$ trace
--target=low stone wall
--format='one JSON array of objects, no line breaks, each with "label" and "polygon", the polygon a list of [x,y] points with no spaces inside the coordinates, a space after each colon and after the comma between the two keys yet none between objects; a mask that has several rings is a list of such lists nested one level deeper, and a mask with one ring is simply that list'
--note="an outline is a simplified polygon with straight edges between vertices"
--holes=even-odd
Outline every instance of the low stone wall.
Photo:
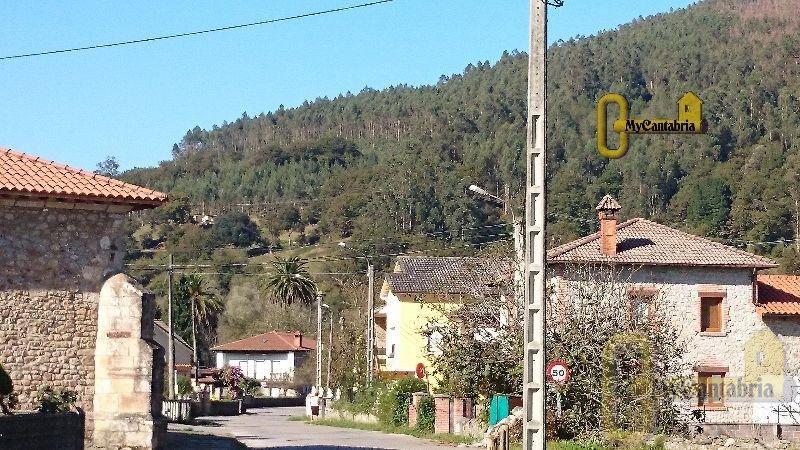
[{"label": "low stone wall", "polygon": [[698,434],[697,440],[703,441],[704,437],[710,440],[717,438],[752,439],[756,439],[760,442],[769,442],[786,441],[800,443],[800,425],[753,424],[729,424],[720,423],[716,424],[697,424],[695,430]]},{"label": "low stone wall", "polygon": [[349,420],[351,421],[363,423],[378,423],[378,420],[376,416],[369,414],[352,414],[348,412],[335,409],[331,408],[328,408],[325,413],[326,414],[326,418],[333,419]]},{"label": "low stone wall", "polygon": [[77,412],[68,412],[66,413],[47,414],[35,413],[23,413],[12,415],[0,415],[0,448],[7,450],[49,450],[53,449],[68,450],[84,450],[85,415]]},{"label": "low stone wall", "polygon": [[214,416],[230,416],[242,414],[247,411],[240,400],[234,401],[224,401],[212,400],[209,404],[209,415]]},{"label": "low stone wall", "polygon": [[305,406],[305,397],[246,397],[244,403],[247,408],[279,407],[284,407]]}]

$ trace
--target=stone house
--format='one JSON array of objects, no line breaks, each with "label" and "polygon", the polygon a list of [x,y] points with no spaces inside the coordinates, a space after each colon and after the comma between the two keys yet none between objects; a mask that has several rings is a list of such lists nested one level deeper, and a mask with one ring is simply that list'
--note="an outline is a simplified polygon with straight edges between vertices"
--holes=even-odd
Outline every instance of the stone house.
[{"label": "stone house", "polygon": [[154,298],[140,289],[133,280],[122,274],[125,239],[123,225],[127,212],[159,206],[167,200],[165,194],[7,149],[0,149],[0,343],[0,361],[11,376],[23,410],[34,409],[37,389],[44,384],[76,390],[77,406],[86,413],[86,443],[97,448],[151,449],[156,445],[162,424],[160,418],[161,349],[153,340]]},{"label": "stone house", "polygon": [[215,346],[211,349],[216,355],[216,368],[221,369],[225,367],[239,367],[245,376],[262,381],[278,380],[283,381],[292,381],[294,377],[294,372],[308,359],[310,352],[316,349],[316,341],[305,336],[299,332],[289,332],[274,331]]},{"label": "stone house", "polygon": [[[378,369],[385,377],[392,378],[415,374],[420,365],[430,374],[430,356],[440,352],[437,333],[424,333],[431,324],[447,320],[444,311],[462,304],[465,300],[488,296],[503,296],[506,289],[511,287],[513,276],[512,260],[500,258],[402,256],[397,259],[394,271],[386,274],[379,298],[385,303],[375,314],[375,323]],[[498,312],[498,320],[508,320],[508,315]],[[430,379],[430,383],[436,383],[435,379]]]},{"label": "stone house", "polygon": [[[599,215],[599,232],[551,249],[548,253],[548,263],[552,270],[555,301],[570,301],[571,289],[583,282],[570,267],[604,266],[617,268],[630,302],[631,315],[646,315],[650,307],[666,308],[687,346],[686,361],[697,384],[697,395],[688,406],[695,410],[698,418],[708,424],[778,423],[778,406],[800,410],[792,397],[793,377],[800,375],[800,294],[800,283],[758,272],[778,266],[773,261],[705,238],[693,235],[641,218],[634,218],[618,224],[617,217],[621,205],[607,195],[596,208]],[[783,413],[780,423],[792,423],[792,417]]]}]

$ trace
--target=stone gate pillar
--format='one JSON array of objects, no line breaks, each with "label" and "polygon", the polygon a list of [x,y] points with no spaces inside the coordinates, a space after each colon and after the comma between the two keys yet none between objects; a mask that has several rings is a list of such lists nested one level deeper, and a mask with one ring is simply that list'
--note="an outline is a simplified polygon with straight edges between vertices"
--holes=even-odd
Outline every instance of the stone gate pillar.
[{"label": "stone gate pillar", "polygon": [[163,349],[153,341],[153,323],[155,312],[154,295],[145,292],[130,278],[122,273],[107,279],[100,292],[95,359],[94,432],[92,442],[97,449],[112,449],[149,450],[158,448],[159,439],[165,430],[165,422],[160,414],[163,371]]}]

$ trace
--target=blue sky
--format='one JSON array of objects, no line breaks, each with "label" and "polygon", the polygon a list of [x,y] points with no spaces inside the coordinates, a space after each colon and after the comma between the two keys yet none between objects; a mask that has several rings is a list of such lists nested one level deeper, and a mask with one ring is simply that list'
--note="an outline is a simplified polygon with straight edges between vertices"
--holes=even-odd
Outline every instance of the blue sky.
[{"label": "blue sky", "polygon": [[[460,73],[469,62],[497,59],[504,50],[527,49],[528,0],[397,0],[392,3],[342,13],[232,31],[131,46],[5,61],[0,61],[0,145],[91,170],[107,155],[117,156],[123,168],[150,166],[170,157],[171,146],[196,124],[204,128],[240,117],[245,110],[252,115],[275,109],[279,105],[293,106],[318,97],[360,91],[365,85],[378,89],[398,83],[417,85],[435,82],[441,74]],[[2,9],[4,39],[0,39],[0,56],[140,38],[256,21],[355,4],[360,0],[182,1],[74,1],[6,2]],[[687,6],[690,0],[567,0],[564,7],[550,10],[549,41],[611,29],[638,17]]]}]

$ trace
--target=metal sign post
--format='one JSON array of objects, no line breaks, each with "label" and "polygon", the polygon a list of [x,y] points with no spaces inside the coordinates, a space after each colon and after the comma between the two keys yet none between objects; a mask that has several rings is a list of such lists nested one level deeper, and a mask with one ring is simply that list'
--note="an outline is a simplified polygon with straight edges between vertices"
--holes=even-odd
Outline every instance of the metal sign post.
[{"label": "metal sign post", "polygon": [[527,161],[525,222],[526,248],[524,260],[524,297],[525,305],[523,399],[524,418],[523,431],[523,449],[545,449],[545,382],[544,378],[545,308],[545,219],[546,115],[546,36],[547,4],[545,0],[530,0],[530,47],[528,73]]}]

